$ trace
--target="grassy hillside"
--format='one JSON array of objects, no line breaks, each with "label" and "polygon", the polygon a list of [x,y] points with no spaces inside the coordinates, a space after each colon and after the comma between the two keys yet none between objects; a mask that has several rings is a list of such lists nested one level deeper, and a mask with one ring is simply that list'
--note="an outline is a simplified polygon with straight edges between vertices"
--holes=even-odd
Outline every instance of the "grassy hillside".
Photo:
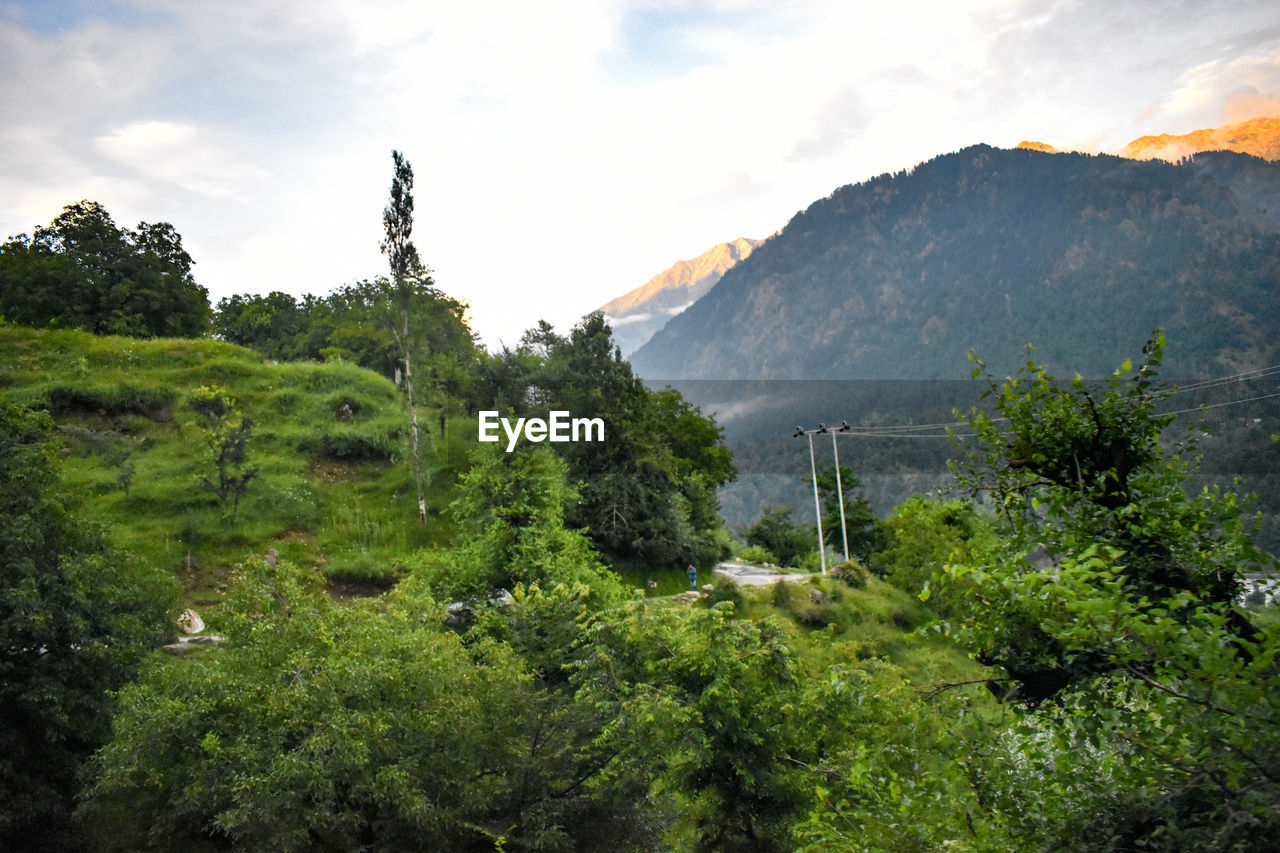
[{"label": "grassy hillside", "polygon": [[[177,571],[193,601],[208,600],[233,564],[272,548],[296,563],[317,567],[334,579],[390,580],[412,550],[448,539],[452,531],[441,511],[448,501],[464,454],[461,425],[450,424],[448,441],[433,435],[427,462],[430,484],[428,525],[418,525],[410,472],[404,460],[407,443],[403,401],[393,384],[375,373],[346,363],[273,363],[244,348],[212,340],[162,339],[146,340],[0,325],[0,389],[8,399],[51,412],[65,441],[63,475],[80,492],[90,515],[107,528],[116,543],[140,558]],[[202,477],[216,477],[213,456],[191,402],[193,391],[219,386],[253,422],[248,465],[259,470],[234,514],[224,513],[213,493],[201,485]]]}]

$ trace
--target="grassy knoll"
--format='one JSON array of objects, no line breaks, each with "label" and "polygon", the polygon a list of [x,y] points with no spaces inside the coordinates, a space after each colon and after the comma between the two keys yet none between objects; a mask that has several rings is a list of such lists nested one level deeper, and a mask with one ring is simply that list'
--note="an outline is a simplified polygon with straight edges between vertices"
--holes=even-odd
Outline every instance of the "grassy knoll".
[{"label": "grassy knoll", "polygon": [[[405,461],[407,444],[403,400],[391,382],[373,372],[345,363],[270,363],[248,349],[209,339],[136,339],[0,325],[0,393],[17,402],[50,411],[64,440],[62,474],[82,498],[90,516],[105,526],[118,545],[141,559],[176,571],[193,602],[213,600],[228,569],[248,556],[275,547],[281,556],[338,578],[391,579],[409,551],[449,539],[453,530],[441,511],[451,498],[467,430],[451,422],[446,440],[432,434],[426,463],[430,483],[428,524],[417,524],[411,473]],[[217,474],[207,435],[191,402],[194,391],[219,388],[253,424],[247,466],[259,471],[233,512],[200,482]],[[427,411],[423,422],[436,423]]]}]

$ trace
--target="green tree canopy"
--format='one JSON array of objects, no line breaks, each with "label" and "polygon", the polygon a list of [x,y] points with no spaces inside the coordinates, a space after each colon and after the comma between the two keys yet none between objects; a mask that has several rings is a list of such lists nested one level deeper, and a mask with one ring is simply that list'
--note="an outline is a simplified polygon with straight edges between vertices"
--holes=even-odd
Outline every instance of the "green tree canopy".
[{"label": "green tree canopy", "polygon": [[[823,526],[824,540],[832,549],[842,549],[847,538],[849,557],[866,561],[877,544],[877,522],[869,502],[861,492],[862,482],[848,466],[841,465],[839,469],[840,483],[837,489],[836,472],[832,469],[825,469],[817,475],[817,485],[823,509]],[[842,535],[841,497],[843,497],[843,514],[844,534]]]},{"label": "green tree canopy", "polygon": [[584,318],[563,338],[544,322],[524,334],[519,346],[486,360],[480,385],[492,405],[507,405],[516,415],[546,417],[550,410],[566,410],[575,418],[602,418],[606,432],[604,442],[570,442],[553,445],[568,464],[570,481],[580,483],[580,499],[568,506],[565,517],[570,526],[585,528],[602,554],[608,559],[639,562],[649,566],[705,565],[723,554],[716,489],[737,475],[718,425],[670,388],[650,392],[622,358],[604,316],[597,313]]},{"label": "green tree canopy", "polygon": [[158,574],[135,569],[109,547],[97,526],[79,515],[63,492],[53,460],[55,448],[47,416],[0,403],[0,771],[0,845],[6,849],[55,849],[68,841],[69,810],[79,788],[79,766],[108,736],[112,706],[109,694],[130,678],[143,652],[158,645],[166,632],[166,612],[175,592]]},{"label": "green tree canopy", "polygon": [[206,289],[195,282],[190,271],[193,263],[174,227],[167,223],[141,223],[133,230],[119,228],[99,202],[82,201],[67,207],[49,226],[36,228],[33,235],[19,235],[0,246],[0,314],[15,322],[31,325],[55,324],[86,329],[97,334],[118,334],[139,337],[192,337],[207,334],[210,314]]},{"label": "green tree canopy", "polygon": [[794,566],[803,556],[816,549],[816,529],[794,520],[792,510],[786,507],[766,507],[760,518],[744,531],[747,544],[762,547],[782,564]]},{"label": "green tree canopy", "polygon": [[462,476],[459,495],[450,508],[463,531],[457,548],[439,559],[436,588],[455,596],[486,596],[495,590],[511,590],[518,584],[539,584],[548,588],[561,584],[581,584],[589,590],[589,597],[595,607],[617,603],[624,597],[620,582],[600,564],[589,539],[582,531],[566,528],[565,509],[577,496],[576,490],[566,483],[567,466],[555,453],[543,446],[527,447],[508,454],[496,445],[483,444],[474,450],[472,467]]}]

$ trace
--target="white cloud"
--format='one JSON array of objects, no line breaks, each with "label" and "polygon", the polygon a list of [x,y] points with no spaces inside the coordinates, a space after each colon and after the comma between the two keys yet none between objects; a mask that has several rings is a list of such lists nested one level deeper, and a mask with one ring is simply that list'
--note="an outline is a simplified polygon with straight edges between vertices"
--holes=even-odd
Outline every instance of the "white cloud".
[{"label": "white cloud", "polygon": [[1280,94],[1259,92],[1254,86],[1246,84],[1228,94],[1223,109],[1223,119],[1228,123],[1236,123],[1259,117],[1273,117],[1280,116]]},{"label": "white cloud", "polygon": [[653,318],[652,312],[642,312],[621,317],[615,317],[611,315],[607,315],[610,323],[613,328],[617,328],[641,322],[647,322]]},{"label": "white cloud", "polygon": [[96,138],[97,148],[114,161],[141,178],[168,184],[211,198],[248,203],[253,188],[265,178],[265,171],[247,162],[244,155],[216,141],[217,133],[190,123],[158,120],[133,121]]},{"label": "white cloud", "polygon": [[979,141],[1008,145],[1033,137],[1058,145],[1120,145],[1144,133],[1195,129],[1182,125],[1227,110],[1257,109],[1280,90],[1272,6],[1263,1],[1197,9],[1051,0],[853,4],[837,0],[673,2],[346,2],[323,0],[197,4],[176,0],[137,0],[128,16],[100,15],[40,33],[0,10],[0,65],[8,84],[0,94],[0,230],[28,230],[80,197],[101,200],[119,221],[167,219],[181,232],[215,298],[243,291],[321,292],[386,268],[377,250],[393,146],[407,154],[417,173],[415,242],[444,290],[471,302],[477,328],[487,341],[514,340],[541,316],[561,325],[722,240],[775,232],[799,209],[839,186]]}]

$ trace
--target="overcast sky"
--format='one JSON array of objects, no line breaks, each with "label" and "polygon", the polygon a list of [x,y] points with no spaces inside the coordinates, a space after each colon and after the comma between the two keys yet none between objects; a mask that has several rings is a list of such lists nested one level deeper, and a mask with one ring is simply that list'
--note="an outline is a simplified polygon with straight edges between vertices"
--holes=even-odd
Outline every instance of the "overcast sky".
[{"label": "overcast sky", "polygon": [[561,327],[684,258],[736,237],[764,237],[833,189],[981,141],[1006,148],[1030,138],[1064,148],[1112,152],[1144,133],[1177,133],[1280,112],[1280,11],[1274,2],[867,1],[829,0],[338,2],[334,0],[120,0],[0,2],[0,236],[29,232],[78,199],[98,200],[121,225],[167,220],[180,232],[213,301],[233,293],[317,293],[387,271],[378,248],[395,147],[416,170],[414,242],[442,290],[471,304],[472,324],[487,344],[510,343],[542,317]]}]

